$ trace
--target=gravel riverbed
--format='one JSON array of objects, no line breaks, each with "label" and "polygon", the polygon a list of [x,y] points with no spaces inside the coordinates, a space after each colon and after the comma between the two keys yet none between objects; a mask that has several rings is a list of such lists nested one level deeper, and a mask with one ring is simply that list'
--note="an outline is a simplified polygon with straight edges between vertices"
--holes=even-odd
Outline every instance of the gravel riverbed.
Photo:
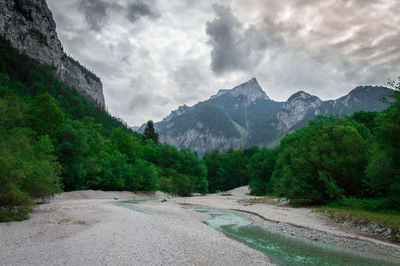
[{"label": "gravel riverbed", "polygon": [[[246,195],[248,188],[243,187],[222,195],[216,194],[183,198],[170,196],[160,192],[150,194],[144,193],[89,191],[79,191],[59,194],[47,204],[39,205],[28,221],[0,223],[0,265],[7,265],[271,265],[269,258],[262,253],[228,237],[223,233],[201,222],[208,218],[206,214],[199,213],[187,207],[192,205],[234,212],[247,217],[257,224],[316,241],[356,250],[373,255],[400,259],[400,246],[363,236],[327,221],[316,213],[307,208],[293,208],[271,204],[261,203],[249,205],[242,200],[254,198]],[[140,199],[149,197],[162,198],[167,200],[147,201],[133,206],[147,211],[145,213],[116,204],[120,200]]]}]

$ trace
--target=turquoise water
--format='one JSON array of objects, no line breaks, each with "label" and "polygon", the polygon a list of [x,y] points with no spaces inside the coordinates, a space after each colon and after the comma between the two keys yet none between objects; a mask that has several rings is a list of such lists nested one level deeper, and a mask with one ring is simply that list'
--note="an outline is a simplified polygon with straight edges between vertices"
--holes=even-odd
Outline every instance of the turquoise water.
[{"label": "turquoise water", "polygon": [[116,203],[118,207],[119,206],[124,207],[135,211],[147,214],[154,214],[155,212],[141,208],[134,206],[135,204],[139,204],[143,202],[150,201],[160,201],[164,198],[146,198],[142,199],[136,199],[123,201],[119,201]]},{"label": "turquoise water", "polygon": [[338,248],[314,241],[303,239],[255,225],[248,219],[241,216],[226,212],[203,208],[199,208],[193,207],[192,209],[198,212],[209,214],[211,217],[203,222],[213,228],[223,232],[230,237],[243,243],[264,253],[275,263],[279,265],[399,265],[400,259],[397,263],[381,259],[360,254],[353,251]]}]

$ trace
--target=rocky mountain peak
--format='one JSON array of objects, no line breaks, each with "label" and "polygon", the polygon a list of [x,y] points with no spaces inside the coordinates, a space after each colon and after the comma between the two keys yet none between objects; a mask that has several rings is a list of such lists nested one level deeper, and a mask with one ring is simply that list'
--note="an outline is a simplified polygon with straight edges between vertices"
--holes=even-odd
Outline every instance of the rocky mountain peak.
[{"label": "rocky mountain peak", "polygon": [[[178,109],[171,111],[171,113],[161,121],[165,122],[170,121],[172,118],[183,114],[188,111],[192,109],[193,107],[188,106],[185,104],[183,105],[178,107]],[[142,124],[142,126],[141,129],[143,126]],[[144,128],[143,129],[144,131]]]},{"label": "rocky mountain peak", "polygon": [[210,98],[214,98],[229,94],[235,97],[244,97],[247,99],[247,103],[253,103],[257,100],[270,100],[270,99],[262,89],[259,84],[256,78],[252,78],[252,79],[248,81],[237,86],[230,90],[221,90],[215,95]]},{"label": "rocky mountain peak", "polygon": [[289,97],[288,102],[290,102],[298,100],[306,100],[312,98],[319,98],[303,91],[298,91],[300,92],[297,92],[291,96]]},{"label": "rocky mountain peak", "polygon": [[154,124],[162,142],[166,142],[179,148],[189,148],[198,152],[201,156],[208,152],[217,149],[223,153],[233,147],[237,149],[248,148],[254,145],[263,146],[276,145],[281,137],[288,133],[307,125],[308,121],[319,115],[348,115],[361,110],[373,110],[380,111],[388,106],[390,99],[382,101],[384,97],[394,97],[391,89],[380,87],[358,87],[347,95],[336,100],[323,101],[316,96],[300,91],[294,94],[285,102],[277,102],[270,100],[260,87],[255,78],[230,90],[222,90],[216,95],[191,107],[181,106],[162,121]]}]

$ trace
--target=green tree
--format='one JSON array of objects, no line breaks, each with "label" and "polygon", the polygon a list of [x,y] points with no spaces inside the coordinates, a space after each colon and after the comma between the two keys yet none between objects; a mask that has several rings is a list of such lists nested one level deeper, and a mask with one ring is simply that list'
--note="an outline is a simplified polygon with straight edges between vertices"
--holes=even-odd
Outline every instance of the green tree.
[{"label": "green tree", "polygon": [[[124,190],[137,191],[139,187],[142,180],[136,180],[134,176],[134,170],[132,165],[128,163],[128,158],[123,154],[116,150],[112,150],[108,153],[102,152],[100,161],[102,166],[100,175],[102,180],[98,187],[104,190]],[[133,179],[136,182],[132,182]]]},{"label": "green tree", "polygon": [[194,191],[194,185],[190,177],[183,174],[177,174],[172,176],[171,181],[171,192],[174,194],[182,196],[190,196]]},{"label": "green tree", "polygon": [[85,168],[85,164],[88,157],[90,148],[88,144],[89,142],[89,135],[83,123],[79,121],[68,120],[63,124],[61,125],[55,134],[54,138],[55,152],[58,159],[62,166],[62,178],[65,189],[68,191],[72,190],[87,189],[86,183],[87,177],[87,172]]},{"label": "green tree", "polygon": [[146,127],[143,134],[145,140],[149,139],[153,140],[154,143],[157,144],[159,143],[159,136],[157,132],[156,132],[154,128],[154,124],[152,120],[149,120],[147,123]]},{"label": "green tree", "polygon": [[143,158],[143,154],[141,150],[142,146],[132,133],[123,128],[116,128],[114,129],[113,129],[109,138],[110,141],[113,148],[116,149],[127,156],[129,160],[130,163],[132,163],[138,158]]},{"label": "green tree", "polygon": [[249,187],[252,195],[265,195],[265,194],[273,191],[273,185],[271,180],[272,174],[275,168],[277,157],[278,157],[279,149],[277,148],[273,150],[265,148],[262,148],[250,158],[247,167],[250,174],[250,178]]},{"label": "green tree", "polygon": [[377,143],[375,146],[366,172],[369,179],[370,188],[374,196],[384,197],[388,197],[390,201],[390,207],[396,209],[400,209],[400,81],[395,85],[396,93],[396,100],[392,105],[381,113],[377,119],[377,124],[380,125],[376,127]]},{"label": "green tree", "polygon": [[47,134],[53,134],[57,129],[64,121],[64,114],[59,106],[58,101],[49,94],[45,93],[37,96],[33,100],[29,106],[28,111],[27,120],[30,127],[38,133],[38,135],[43,136]]},{"label": "green tree", "polygon": [[52,154],[53,147],[48,136],[40,137],[37,141],[34,137],[34,132],[30,129],[23,126],[23,117],[21,112],[23,103],[19,102],[18,97],[9,97],[4,99],[0,99],[0,200],[0,221],[20,220],[26,218],[33,204],[32,199],[44,199],[55,194],[61,190],[60,181],[58,175],[60,167]]},{"label": "green tree", "polygon": [[360,112],[356,112],[352,115],[349,118],[355,121],[364,125],[369,129],[371,133],[375,134],[376,129],[378,125],[377,120],[378,117],[380,113],[379,112],[371,111],[358,111]]},{"label": "green tree", "polygon": [[246,185],[249,183],[250,177],[247,167],[250,158],[253,154],[257,152],[258,148],[253,146],[252,148],[241,151],[234,150],[232,149],[224,154],[220,154],[218,150],[216,150],[204,156],[203,160],[207,166],[208,170],[207,178],[210,192],[223,191]]},{"label": "green tree", "polygon": [[[342,196],[359,196],[363,195],[364,171],[367,165],[369,154],[368,145],[368,141],[364,139],[353,123],[343,119],[331,117],[329,118],[321,117],[315,121],[311,121],[309,126],[286,136],[282,140],[281,145],[281,149],[273,175],[274,189],[281,195],[295,201],[305,201],[311,203],[320,203],[339,198]],[[362,130],[362,135],[369,131]],[[365,128],[358,124],[359,129]]]},{"label": "green tree", "polygon": [[159,188],[157,171],[156,170],[153,164],[150,163],[144,160],[139,159],[135,162],[134,167],[134,177],[136,181],[140,180],[140,183],[138,187],[138,190],[147,191],[155,191]]}]

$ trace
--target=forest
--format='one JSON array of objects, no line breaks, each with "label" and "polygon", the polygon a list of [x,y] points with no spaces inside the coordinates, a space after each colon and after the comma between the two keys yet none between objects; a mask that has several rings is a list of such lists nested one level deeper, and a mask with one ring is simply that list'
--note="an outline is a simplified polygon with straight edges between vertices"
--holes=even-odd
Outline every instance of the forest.
[{"label": "forest", "polygon": [[383,112],[360,112],[344,117],[318,117],[305,127],[285,136],[278,147],[272,149],[255,147],[245,150],[231,150],[224,154],[216,150],[199,159],[198,154],[187,149],[179,150],[173,146],[159,142],[153,124],[150,120],[143,135],[132,131],[105,111],[79,95],[73,88],[69,88],[54,76],[54,67],[41,65],[11,47],[8,41],[0,37],[0,221],[22,220],[27,218],[34,205],[62,191],[94,189],[103,190],[154,191],[159,190],[182,196],[189,196],[193,193],[218,192],[249,184],[252,195],[270,195],[287,198],[294,204],[344,204],[350,199],[368,210],[400,210],[400,106],[399,83],[392,85],[397,89],[395,102]]},{"label": "forest", "polygon": [[82,97],[72,88],[67,87],[57,79],[51,66],[43,66],[12,48],[8,41],[1,37],[0,45],[0,221],[6,221],[26,219],[34,204],[45,200],[53,195],[62,191],[93,189],[106,190],[153,191],[160,190],[185,196],[194,192],[207,193],[206,167],[196,154],[188,150],[178,150],[173,146],[158,143],[157,133],[151,131],[152,123],[149,123],[148,133],[143,135],[133,132],[115,118],[99,107]]},{"label": "forest", "polygon": [[400,210],[400,78],[398,83],[391,82],[391,86],[396,90],[395,94],[396,100],[388,108],[381,112],[359,111],[350,116],[340,117],[318,117],[307,126],[283,137],[279,146],[272,149],[254,147],[250,150],[238,151],[230,151],[225,154],[219,154],[217,150],[204,156],[204,160],[208,169],[207,177],[210,192],[227,190],[237,186],[248,184],[253,195],[268,195],[289,199],[292,205],[319,205],[353,207],[372,212],[396,212]]}]

